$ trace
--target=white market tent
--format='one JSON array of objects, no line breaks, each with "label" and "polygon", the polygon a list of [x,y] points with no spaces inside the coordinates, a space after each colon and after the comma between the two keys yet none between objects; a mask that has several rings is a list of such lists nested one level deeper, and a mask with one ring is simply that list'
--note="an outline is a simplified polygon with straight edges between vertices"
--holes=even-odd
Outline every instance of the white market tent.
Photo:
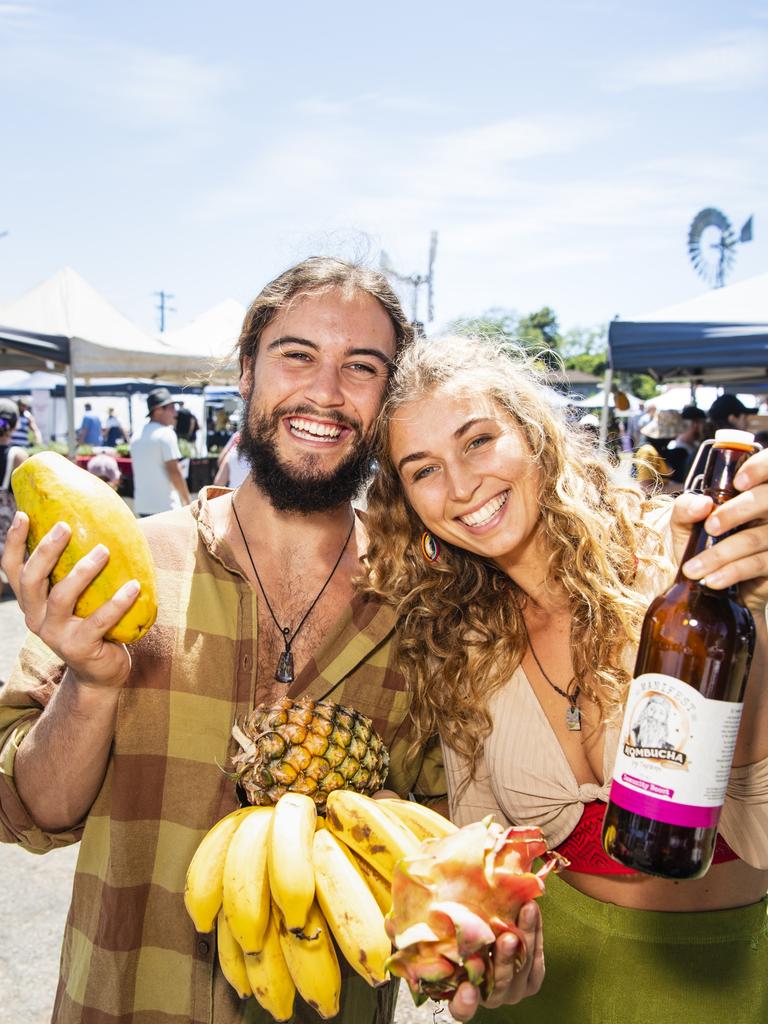
[{"label": "white market tent", "polygon": [[161,339],[171,350],[205,358],[216,368],[215,377],[228,376],[234,381],[237,376],[236,361],[233,354],[245,318],[246,308],[234,299],[226,299],[178,329],[162,334]]},{"label": "white market tent", "polygon": [[74,409],[75,377],[146,377],[184,383],[200,382],[206,375],[211,362],[204,357],[182,353],[145,333],[120,313],[76,272],[70,268],[64,268],[14,302],[0,307],[0,367],[12,369],[36,369],[62,370],[66,373],[69,444],[74,451]]}]

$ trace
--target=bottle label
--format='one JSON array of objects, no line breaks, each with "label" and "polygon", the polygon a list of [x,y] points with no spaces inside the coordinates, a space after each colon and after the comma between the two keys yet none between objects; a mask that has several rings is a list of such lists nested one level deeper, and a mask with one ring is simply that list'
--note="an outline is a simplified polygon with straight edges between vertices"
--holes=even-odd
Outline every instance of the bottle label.
[{"label": "bottle label", "polygon": [[647,673],[636,678],[631,684],[620,735],[609,800],[621,808],[664,823],[688,827],[710,828],[716,826],[725,797],[739,726],[743,704],[708,699],[691,686],[673,677],[658,673]]}]

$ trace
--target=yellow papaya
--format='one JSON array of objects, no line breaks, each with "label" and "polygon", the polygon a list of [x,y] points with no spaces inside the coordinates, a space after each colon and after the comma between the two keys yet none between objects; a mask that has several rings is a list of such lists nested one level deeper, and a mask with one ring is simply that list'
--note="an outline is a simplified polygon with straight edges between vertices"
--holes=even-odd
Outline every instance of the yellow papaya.
[{"label": "yellow papaya", "polygon": [[30,523],[27,546],[30,555],[48,531],[61,520],[71,527],[71,538],[50,575],[51,586],[67,575],[78,561],[100,543],[109,548],[110,556],[106,565],[79,597],[74,610],[76,615],[85,618],[110,599],[119,588],[133,578],[139,581],[141,590],[137,600],[116,625],[105,634],[107,639],[129,644],[140,639],[154,623],[157,611],[157,591],[154,566],[148,543],[135,518],[126,504],[108,484],[57,453],[44,451],[25,460],[12,474],[12,487],[18,508],[28,515]]}]

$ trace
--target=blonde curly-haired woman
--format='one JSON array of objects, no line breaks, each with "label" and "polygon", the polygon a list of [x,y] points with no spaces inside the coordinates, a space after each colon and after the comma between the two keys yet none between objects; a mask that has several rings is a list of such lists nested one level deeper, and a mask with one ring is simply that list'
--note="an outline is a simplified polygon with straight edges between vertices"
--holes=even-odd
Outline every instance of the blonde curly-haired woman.
[{"label": "blonde curly-haired woman", "polygon": [[603,854],[600,837],[623,705],[646,607],[671,582],[691,524],[712,512],[704,496],[649,497],[568,424],[522,356],[490,342],[462,337],[417,342],[402,355],[378,426],[377,449],[380,470],[368,494],[368,587],[398,609],[401,625],[400,656],[410,678],[414,716],[423,738],[440,732],[448,771],[452,814],[460,825],[492,812],[501,822],[541,825],[549,844],[569,857],[570,868],[550,881],[542,905],[547,973],[540,993],[515,1006],[479,1010],[477,1020],[620,1024],[666,1019],[682,1022],[724,1018],[746,1024],[768,1021],[768,942],[765,895],[768,888],[768,706],[765,613],[768,530],[768,452],[753,456],[736,482],[745,491],[708,520],[710,532],[723,533],[748,521],[761,521],[713,546],[689,573],[717,588],[739,580],[757,621],[758,639],[714,865],[703,879],[681,883],[630,872]]}]

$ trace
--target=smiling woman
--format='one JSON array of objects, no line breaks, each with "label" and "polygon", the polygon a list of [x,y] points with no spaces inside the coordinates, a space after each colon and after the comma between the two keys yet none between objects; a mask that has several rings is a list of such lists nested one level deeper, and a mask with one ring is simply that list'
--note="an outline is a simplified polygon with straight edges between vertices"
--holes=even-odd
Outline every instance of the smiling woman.
[{"label": "smiling woman", "polygon": [[[498,1022],[619,1020],[631,1024],[664,1017],[687,1023],[742,1007],[744,1024],[768,1020],[766,900],[768,876],[768,700],[763,682],[768,656],[765,624],[764,555],[745,561],[766,548],[768,453],[753,455],[739,495],[706,521],[710,532],[723,534],[703,566],[685,566],[698,579],[718,568],[742,580],[761,627],[714,864],[707,877],[679,884],[621,867],[603,852],[599,834],[619,739],[618,721],[630,680],[642,619],[650,599],[668,586],[691,524],[712,512],[710,500],[649,498],[614,468],[578,429],[570,427],[524,355],[482,340],[462,338],[417,340],[401,357],[378,424],[374,452],[381,468],[368,493],[368,589],[394,607],[400,620],[399,658],[408,678],[421,743],[437,732],[443,742],[452,818],[460,825],[492,813],[503,824],[540,825],[549,844],[569,858],[570,868],[549,884],[542,902],[547,978],[539,994],[515,1006],[504,1006],[504,992],[496,993],[475,1019]],[[708,587],[732,581],[707,577]]]}]

